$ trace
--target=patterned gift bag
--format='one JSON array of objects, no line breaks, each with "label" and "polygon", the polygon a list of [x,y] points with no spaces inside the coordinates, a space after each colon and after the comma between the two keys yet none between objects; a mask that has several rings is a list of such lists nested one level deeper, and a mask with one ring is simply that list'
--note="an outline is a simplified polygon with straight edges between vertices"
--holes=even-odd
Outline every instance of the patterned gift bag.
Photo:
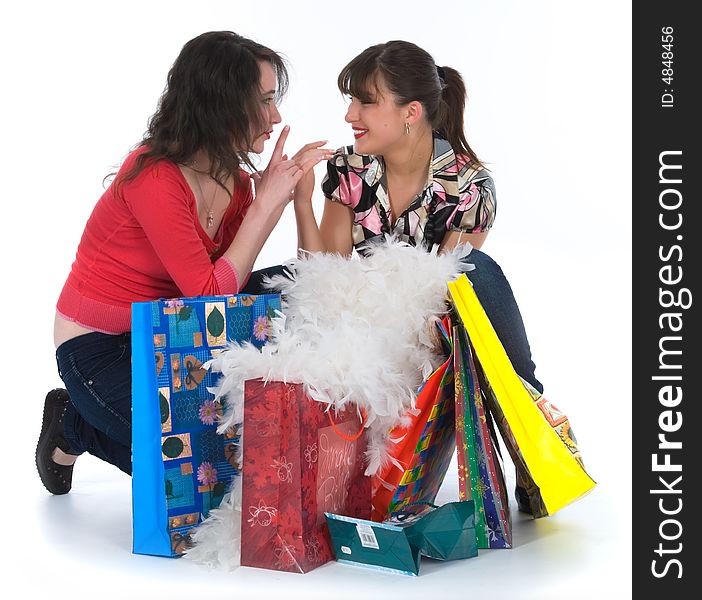
[{"label": "patterned gift bag", "polygon": [[280,295],[273,294],[260,296],[242,295],[188,298],[132,304],[132,433],[133,553],[165,556],[181,555],[189,543],[188,532],[219,504],[233,477],[239,473],[235,450],[239,433],[232,429],[224,435],[216,434],[217,418],[223,408],[206,388],[214,384],[214,375],[201,366],[215,354],[225,348],[228,341],[250,341],[259,347],[266,343],[270,333],[270,320],[280,308]]},{"label": "patterned gift bag", "polygon": [[373,521],[382,521],[393,514],[403,511],[407,505],[418,503],[433,503],[440,488],[451,460],[455,446],[454,370],[451,343],[451,322],[446,317],[441,324],[440,329],[446,343],[449,355],[446,361],[430,375],[418,392],[415,404],[416,410],[408,426],[395,428],[390,434],[391,443],[388,449],[389,461],[373,480]]},{"label": "patterned gift bag", "polygon": [[456,377],[455,391],[456,411],[456,439],[459,479],[459,499],[475,501],[475,521],[478,548],[512,548],[511,520],[508,499],[500,456],[497,451],[499,447],[489,420],[490,416],[485,409],[471,350],[459,327],[454,327],[454,361]]},{"label": "patterned gift bag", "polygon": [[335,416],[324,405],[307,397],[301,384],[250,380],[245,382],[244,423],[245,450],[243,455],[241,565],[284,571],[305,573],[331,560],[334,556],[325,519],[325,512],[367,519],[370,514],[371,491],[370,478],[364,475],[363,459],[366,446],[365,430],[353,407]]},{"label": "patterned gift bag", "polygon": [[404,510],[411,504],[433,503],[441,485],[455,449],[457,449],[460,500],[472,500],[475,505],[475,526],[478,548],[511,548],[511,524],[507,494],[496,441],[482,403],[482,398],[469,345],[458,334],[461,328],[454,328],[450,317],[442,319],[441,328],[449,354],[448,360],[431,375],[420,390],[416,400],[417,414],[406,428],[398,428],[391,433],[391,438],[399,441],[390,447],[390,463],[374,480],[373,520],[381,521]]}]

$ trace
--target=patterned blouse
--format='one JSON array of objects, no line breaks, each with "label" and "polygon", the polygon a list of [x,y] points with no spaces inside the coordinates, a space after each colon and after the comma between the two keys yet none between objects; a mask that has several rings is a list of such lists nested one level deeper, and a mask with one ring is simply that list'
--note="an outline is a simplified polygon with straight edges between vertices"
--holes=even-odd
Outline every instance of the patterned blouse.
[{"label": "patterned blouse", "polygon": [[493,224],[496,211],[496,197],[493,180],[484,169],[471,165],[468,157],[455,154],[449,143],[435,132],[433,153],[426,186],[396,220],[394,227],[390,225],[393,219],[388,195],[383,156],[354,154],[352,146],[340,148],[327,164],[327,173],[322,183],[322,189],[326,198],[346,205],[354,211],[353,240],[354,247],[361,252],[364,243],[387,233],[414,246],[421,244],[428,250],[441,243],[448,231],[475,233],[487,231]]}]

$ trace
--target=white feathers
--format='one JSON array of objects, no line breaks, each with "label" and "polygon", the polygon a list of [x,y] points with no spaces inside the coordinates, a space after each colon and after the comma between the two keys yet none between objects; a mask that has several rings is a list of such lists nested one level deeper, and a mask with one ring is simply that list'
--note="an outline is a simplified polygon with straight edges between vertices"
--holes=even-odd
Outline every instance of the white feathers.
[{"label": "white feathers", "polygon": [[389,239],[374,246],[369,257],[360,260],[344,258],[333,254],[310,254],[290,265],[294,279],[276,275],[270,282],[286,299],[285,314],[274,318],[272,340],[260,351],[250,344],[233,344],[210,362],[212,369],[223,374],[213,390],[217,398],[225,400],[226,412],[219,428],[220,432],[243,420],[243,385],[245,380],[258,378],[303,383],[310,398],[339,408],[352,401],[367,412],[366,428],[384,432],[396,425],[412,404],[419,385],[438,365],[436,323],[438,317],[446,312],[446,283],[471,267],[460,261],[471,249],[463,246],[453,252],[439,255]]},{"label": "white feathers", "polygon": [[[208,363],[214,371],[221,371],[222,376],[211,390],[227,407],[218,432],[243,421],[244,381],[257,378],[303,383],[310,398],[338,408],[352,402],[365,411],[368,431],[367,474],[374,475],[389,458],[386,449],[389,431],[398,424],[406,424],[419,386],[443,360],[436,350],[439,346],[436,322],[446,311],[447,282],[473,267],[463,261],[470,251],[470,246],[461,246],[452,252],[440,255],[389,238],[373,247],[368,257],[347,259],[338,255],[314,253],[288,265],[295,279],[277,275],[269,283],[285,297],[284,313],[273,319],[271,341],[260,350],[248,343],[231,345]],[[194,561],[230,569],[239,563],[239,545],[241,521],[241,478],[237,477],[232,494],[191,534],[196,546],[185,554]],[[240,449],[245,453],[245,434]]]},{"label": "white feathers", "polygon": [[234,477],[232,484],[232,489],[224,498],[219,508],[212,509],[207,518],[198,526],[192,529],[190,533],[193,546],[185,551],[185,557],[198,563],[213,568],[222,568],[226,570],[232,570],[240,565],[241,513],[241,477]]}]

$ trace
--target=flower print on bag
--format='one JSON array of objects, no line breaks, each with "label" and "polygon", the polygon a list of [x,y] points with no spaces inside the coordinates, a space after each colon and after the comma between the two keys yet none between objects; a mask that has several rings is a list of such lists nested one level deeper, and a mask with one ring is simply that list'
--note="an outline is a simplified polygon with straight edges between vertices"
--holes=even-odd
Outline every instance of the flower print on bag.
[{"label": "flower print on bag", "polygon": [[202,462],[198,468],[197,473],[197,478],[199,482],[203,485],[208,486],[212,486],[218,482],[218,473],[216,468],[209,462]]},{"label": "flower print on bag", "polygon": [[307,559],[313,562],[318,562],[320,558],[320,543],[316,537],[312,537],[305,545]]},{"label": "flower print on bag", "polygon": [[256,339],[260,341],[264,341],[270,338],[271,332],[271,325],[269,319],[265,316],[260,316],[256,318],[253,327],[253,334]]},{"label": "flower print on bag", "polygon": [[272,466],[276,471],[278,478],[282,482],[292,482],[292,470],[293,462],[287,462],[285,456],[281,456],[278,460],[274,459]]},{"label": "flower print on bag", "polygon": [[305,460],[308,464],[308,469],[313,469],[312,465],[317,462],[318,458],[318,450],[317,443],[310,444],[312,445],[307,445],[304,451],[304,456]]},{"label": "flower print on bag", "polygon": [[274,548],[275,565],[278,569],[290,567],[297,563],[295,556],[295,548],[287,544],[283,541],[281,547]]},{"label": "flower print on bag", "polygon": [[286,385],[285,387],[284,398],[287,406],[290,408],[295,406],[297,398],[297,391],[296,386],[292,385]]},{"label": "flower print on bag", "polygon": [[261,498],[258,506],[250,506],[249,511],[250,517],[247,522],[251,523],[251,527],[258,525],[265,527],[272,525],[276,519],[277,513],[277,509],[272,506],[267,506]]},{"label": "flower print on bag", "polygon": [[217,406],[214,400],[205,400],[199,409],[198,414],[200,420],[203,424],[208,425],[214,425],[215,421],[217,417]]},{"label": "flower print on bag", "polygon": [[247,385],[245,385],[244,392],[245,401],[246,400],[250,400],[256,397],[258,393],[258,388],[253,386]]},{"label": "flower print on bag", "polygon": [[[265,438],[276,434],[278,427],[277,411],[272,410],[271,404],[267,402],[258,402],[253,407],[251,411],[251,420],[255,425],[256,435]],[[264,393],[267,395],[272,389]],[[277,394],[274,396],[277,398]]]},{"label": "flower print on bag", "polygon": [[170,308],[183,307],[185,302],[181,299],[173,299],[171,300],[165,300],[164,303],[166,307]]}]

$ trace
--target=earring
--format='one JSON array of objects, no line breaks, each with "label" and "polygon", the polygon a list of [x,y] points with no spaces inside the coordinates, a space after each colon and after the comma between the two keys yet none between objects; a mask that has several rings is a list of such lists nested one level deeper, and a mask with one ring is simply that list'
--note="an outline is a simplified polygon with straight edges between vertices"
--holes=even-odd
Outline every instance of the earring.
[{"label": "earring", "polygon": [[406,122],[405,125],[405,134],[408,135],[410,134],[410,128],[409,123]]}]

